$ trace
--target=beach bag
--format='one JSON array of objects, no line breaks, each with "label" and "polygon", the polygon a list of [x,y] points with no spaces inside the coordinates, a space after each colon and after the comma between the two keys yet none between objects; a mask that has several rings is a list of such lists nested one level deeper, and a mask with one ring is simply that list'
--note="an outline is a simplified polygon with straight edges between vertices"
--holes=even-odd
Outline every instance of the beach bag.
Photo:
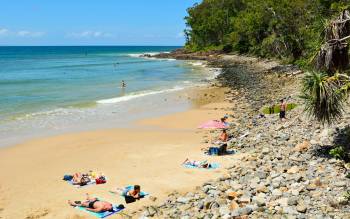
[{"label": "beach bag", "polygon": [[63,180],[68,181],[72,180],[73,178],[73,176],[71,175],[64,175]]},{"label": "beach bag", "polygon": [[96,184],[102,184],[106,183],[106,180],[103,178],[99,178],[95,180]]},{"label": "beach bag", "polygon": [[219,153],[219,148],[215,147],[210,147],[208,151],[208,154],[211,155],[218,155]]}]

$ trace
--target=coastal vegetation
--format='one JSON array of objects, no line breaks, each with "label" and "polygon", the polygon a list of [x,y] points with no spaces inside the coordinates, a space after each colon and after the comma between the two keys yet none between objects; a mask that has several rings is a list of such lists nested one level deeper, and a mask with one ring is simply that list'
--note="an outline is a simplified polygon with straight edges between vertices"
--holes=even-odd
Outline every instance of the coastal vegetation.
[{"label": "coastal vegetation", "polygon": [[288,63],[296,64],[307,71],[303,80],[302,97],[305,102],[305,111],[311,116],[323,124],[330,124],[336,122],[343,114],[344,104],[347,99],[350,86],[350,79],[347,74],[349,63],[347,41],[350,37],[350,15],[348,10],[350,5],[348,0],[297,0],[293,1],[283,0],[205,0],[188,9],[188,15],[185,19],[187,26],[185,32],[187,40],[185,48],[190,51],[208,51],[233,52],[241,54],[248,54],[268,58],[276,58]]},{"label": "coastal vegetation", "polygon": [[344,0],[297,0],[293,1],[283,0],[204,0],[201,4],[196,4],[187,10],[189,15],[185,18],[187,26],[185,33],[187,38],[186,49],[191,51],[214,50],[234,51],[241,53],[247,53],[264,57],[276,57],[288,61],[304,64],[318,52],[322,43],[325,25],[335,16],[345,9],[349,8],[348,1]]},{"label": "coastal vegetation", "polygon": [[[304,103],[304,109],[308,116],[315,119],[323,125],[337,123],[343,116],[350,91],[349,62],[349,54],[348,41],[350,37],[350,2],[346,0],[296,0],[292,1],[284,0],[205,0],[188,9],[188,15],[185,19],[187,26],[185,33],[187,39],[185,49],[191,52],[215,51],[221,53],[231,53],[246,54],[266,58],[274,58],[286,63],[297,65],[306,72],[303,77],[300,97]],[[336,145],[327,153],[334,158],[349,161],[350,146],[343,142]],[[265,107],[260,111],[266,114],[274,113],[279,111],[278,107]],[[346,132],[342,137],[346,140],[350,133]]]}]

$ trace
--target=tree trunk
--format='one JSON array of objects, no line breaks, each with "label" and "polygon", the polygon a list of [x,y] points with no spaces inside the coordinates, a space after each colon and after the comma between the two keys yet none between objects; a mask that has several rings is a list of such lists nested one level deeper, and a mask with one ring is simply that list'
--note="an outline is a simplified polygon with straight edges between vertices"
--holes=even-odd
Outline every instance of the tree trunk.
[{"label": "tree trunk", "polygon": [[335,72],[344,70],[349,66],[348,46],[345,41],[350,34],[350,14],[348,10],[344,10],[341,15],[331,22],[325,30],[325,42],[320,50],[317,55],[315,61],[315,66],[317,70],[324,71],[328,73],[331,77]]}]

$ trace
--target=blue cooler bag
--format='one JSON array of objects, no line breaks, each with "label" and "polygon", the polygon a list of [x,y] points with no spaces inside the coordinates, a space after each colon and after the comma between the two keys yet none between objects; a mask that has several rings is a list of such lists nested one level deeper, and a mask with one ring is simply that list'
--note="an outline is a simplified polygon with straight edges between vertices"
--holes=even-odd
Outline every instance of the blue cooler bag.
[{"label": "blue cooler bag", "polygon": [[219,155],[219,148],[217,147],[210,147],[208,151],[208,154],[211,155]]}]

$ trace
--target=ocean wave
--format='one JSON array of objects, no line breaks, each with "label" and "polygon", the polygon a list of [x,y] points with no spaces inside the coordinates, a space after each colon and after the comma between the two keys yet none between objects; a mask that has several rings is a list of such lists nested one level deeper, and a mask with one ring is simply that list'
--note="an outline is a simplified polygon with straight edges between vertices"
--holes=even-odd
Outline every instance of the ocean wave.
[{"label": "ocean wave", "polygon": [[206,62],[204,61],[189,61],[188,63],[193,66],[200,67],[206,67]]},{"label": "ocean wave", "polygon": [[[154,60],[171,61],[176,61],[176,59],[172,58],[164,58],[148,57],[143,56],[145,55],[149,55],[153,56],[161,53],[159,52],[151,52],[147,53],[140,53],[126,54],[130,57],[138,58],[149,59]],[[170,53],[168,52],[160,52],[163,53]]]},{"label": "ocean wave", "polygon": [[122,102],[127,101],[138,98],[151,95],[166,93],[176,91],[183,90],[184,88],[185,87],[176,86],[176,87],[169,89],[162,90],[156,91],[146,91],[138,93],[131,94],[126,96],[116,97],[114,98],[104,99],[96,101],[99,104],[110,104]]},{"label": "ocean wave", "polygon": [[206,78],[208,80],[212,80],[214,79],[222,73],[222,69],[220,68],[210,68],[209,70],[211,74],[211,75]]},{"label": "ocean wave", "polygon": [[128,56],[136,58],[148,58],[146,57],[142,57],[147,54],[152,56],[155,55],[159,54],[159,52],[147,52],[145,53],[135,53],[127,54]]}]

